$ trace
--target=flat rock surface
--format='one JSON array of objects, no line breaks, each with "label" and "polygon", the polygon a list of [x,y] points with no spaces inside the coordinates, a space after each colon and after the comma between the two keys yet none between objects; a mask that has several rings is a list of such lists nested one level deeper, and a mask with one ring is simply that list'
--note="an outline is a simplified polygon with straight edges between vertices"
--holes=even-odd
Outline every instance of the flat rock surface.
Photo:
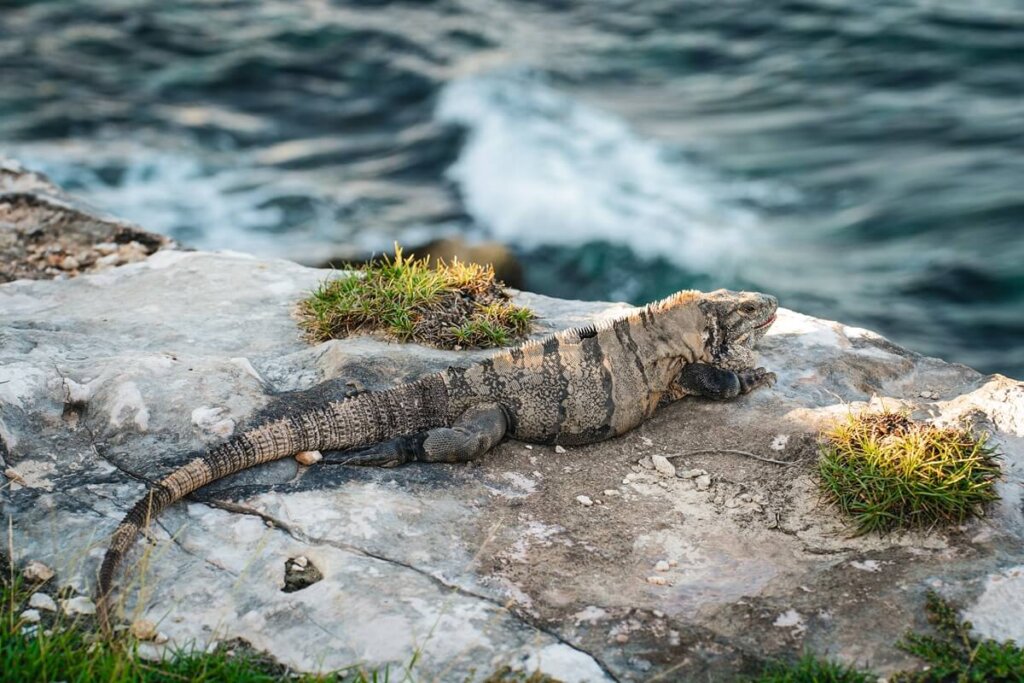
[{"label": "flat rock surface", "polygon": [[[811,650],[883,672],[913,664],[893,646],[907,628],[923,625],[923,591],[932,587],[964,604],[981,633],[1024,640],[1021,483],[1024,460],[1024,384],[911,353],[872,333],[784,310],[760,347],[762,364],[779,373],[778,385],[726,404],[689,398],[665,409],[638,431],[603,444],[564,450],[507,441],[473,466],[415,465],[394,469],[362,469],[287,459],[226,479],[164,513],[137,546],[120,586],[127,621],[149,620],[176,645],[242,637],[291,666],[310,671],[358,665],[404,671],[415,652],[414,680],[480,678],[501,665],[542,670],[565,681],[725,678],[756,670],[765,658]],[[58,581],[89,595],[109,533],[152,480],[251,423],[276,401],[318,400],[356,388],[380,388],[488,353],[447,352],[364,337],[309,346],[291,317],[294,301],[329,273],[281,261],[264,261],[237,254],[164,251],[136,263],[63,281],[16,281],[0,286],[0,468],[16,473],[0,491],[4,528],[10,519],[15,563],[39,560],[56,569]],[[819,500],[814,471],[816,429],[873,399],[942,420],[969,418],[990,431],[1005,454],[1001,499],[986,519],[952,530],[854,538],[835,512]],[[519,293],[516,300],[541,314],[539,334],[623,312],[623,305],[563,301]],[[733,448],[792,463],[786,467],[730,453],[692,453],[707,448]],[[308,577],[284,592],[286,571]]]}]

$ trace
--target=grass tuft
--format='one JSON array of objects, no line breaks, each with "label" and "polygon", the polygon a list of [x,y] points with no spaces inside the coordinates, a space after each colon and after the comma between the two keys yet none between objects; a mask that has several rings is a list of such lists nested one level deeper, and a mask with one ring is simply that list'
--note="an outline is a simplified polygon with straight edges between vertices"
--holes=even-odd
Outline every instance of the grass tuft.
[{"label": "grass tuft", "polygon": [[853,415],[823,432],[819,473],[825,494],[845,513],[852,517],[858,534],[946,524],[958,524],[973,516],[981,516],[983,505],[998,499],[994,483],[1000,474],[995,447],[987,445],[987,435],[975,436],[968,428],[943,427],[912,421],[906,413],[886,411]]},{"label": "grass tuft", "polygon": [[319,342],[354,334],[379,332],[402,342],[418,342],[442,348],[483,348],[503,346],[521,339],[528,333],[535,315],[529,309],[512,305],[500,282],[495,279],[493,267],[455,260],[450,263],[440,261],[432,268],[429,258],[416,259],[414,255],[405,256],[396,244],[394,256],[385,256],[368,264],[350,267],[353,273],[347,277],[326,280],[297,306],[300,324],[310,339]]},{"label": "grass tuft", "polygon": [[971,636],[972,624],[968,621],[961,621],[955,608],[932,590],[926,596],[926,613],[937,634],[908,633],[898,645],[900,649],[925,661],[928,667],[923,671],[899,672],[890,679],[893,683],[937,683],[946,681],[969,682],[1018,682],[1024,680],[1024,650],[1011,641],[1000,643],[990,639],[980,641]]},{"label": "grass tuft", "polygon": [[820,659],[811,654],[806,654],[794,663],[778,663],[770,664],[763,673],[753,680],[757,683],[873,683],[877,680],[877,676],[837,663]]}]

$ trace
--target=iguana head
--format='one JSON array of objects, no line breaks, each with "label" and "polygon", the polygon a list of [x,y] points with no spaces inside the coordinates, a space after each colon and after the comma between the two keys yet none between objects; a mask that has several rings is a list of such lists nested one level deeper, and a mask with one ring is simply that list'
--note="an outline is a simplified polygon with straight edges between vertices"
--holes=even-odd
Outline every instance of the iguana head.
[{"label": "iguana head", "polygon": [[775,319],[779,301],[773,296],[756,292],[736,292],[723,289],[701,295],[698,306],[704,314],[706,327],[704,334],[705,349],[716,366],[737,370],[754,366],[753,347],[766,333]]}]

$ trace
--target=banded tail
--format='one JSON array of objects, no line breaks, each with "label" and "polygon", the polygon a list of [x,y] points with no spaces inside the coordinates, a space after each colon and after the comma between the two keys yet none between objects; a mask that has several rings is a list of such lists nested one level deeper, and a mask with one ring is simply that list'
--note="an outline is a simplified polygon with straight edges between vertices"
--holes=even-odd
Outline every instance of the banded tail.
[{"label": "banded tail", "polygon": [[99,571],[96,603],[99,622],[104,633],[111,634],[109,600],[116,572],[141,529],[170,505],[209,483],[256,465],[284,458],[306,450],[343,450],[370,445],[445,424],[447,420],[447,390],[441,375],[433,375],[384,391],[367,393],[338,401],[333,401],[294,416],[284,417],[247,431],[187,463],[153,485],[144,497],[137,502],[115,530]]}]

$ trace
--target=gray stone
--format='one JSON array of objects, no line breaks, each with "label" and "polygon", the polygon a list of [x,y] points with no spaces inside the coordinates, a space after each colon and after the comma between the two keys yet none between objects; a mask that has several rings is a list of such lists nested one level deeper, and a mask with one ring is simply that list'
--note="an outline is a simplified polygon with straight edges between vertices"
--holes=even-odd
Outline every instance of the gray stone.
[{"label": "gray stone", "polygon": [[44,593],[38,592],[32,594],[29,600],[29,607],[52,612],[56,612],[57,606],[52,597]]},{"label": "gray stone", "polygon": [[[141,568],[118,578],[126,614],[156,622],[176,646],[241,637],[292,667],[309,672],[353,665],[402,667],[419,651],[414,674],[424,679],[480,678],[501,665],[533,666],[565,680],[640,680],[670,671],[675,678],[734,679],[754,659],[813,651],[885,673],[913,662],[893,646],[920,619],[924,591],[932,586],[963,603],[980,633],[1021,638],[1024,610],[1006,610],[1024,595],[1017,559],[1024,544],[1020,490],[1024,474],[1024,383],[911,353],[870,332],[784,310],[761,346],[761,363],[778,374],[777,386],[728,402],[687,399],[662,410],[637,433],[553,457],[506,442],[474,466],[416,465],[384,470],[279,461],[224,480],[161,514],[129,559]],[[59,583],[90,591],[108,536],[151,479],[163,475],[283,401],[318,400],[355,385],[375,389],[488,355],[488,351],[450,352],[362,337],[309,346],[291,316],[293,303],[329,272],[245,256],[164,249],[141,261],[67,280],[14,281],[0,287],[0,454],[24,483],[0,488],[3,527],[12,522],[14,561],[20,567],[33,558],[55,568]],[[816,431],[827,422],[876,401],[942,422],[972,418],[1005,453],[1001,498],[984,520],[953,530],[854,537],[836,512],[820,502],[814,469]],[[516,300],[541,314],[537,335],[623,312],[623,305],[563,301],[517,292]],[[683,457],[695,480],[714,478],[722,505],[685,482],[632,474],[630,467],[650,444]],[[300,556],[319,569],[322,579],[296,592],[283,593],[285,562]],[[769,454],[780,433],[788,435],[785,467],[729,453],[695,453],[716,446]],[[579,492],[615,489],[624,481],[617,503],[582,510]],[[743,492],[759,505],[724,507]],[[666,557],[673,571],[651,576],[651,568]],[[89,609],[82,596],[66,602]],[[924,389],[943,399],[920,400]],[[586,609],[603,619],[580,619]]]}]

